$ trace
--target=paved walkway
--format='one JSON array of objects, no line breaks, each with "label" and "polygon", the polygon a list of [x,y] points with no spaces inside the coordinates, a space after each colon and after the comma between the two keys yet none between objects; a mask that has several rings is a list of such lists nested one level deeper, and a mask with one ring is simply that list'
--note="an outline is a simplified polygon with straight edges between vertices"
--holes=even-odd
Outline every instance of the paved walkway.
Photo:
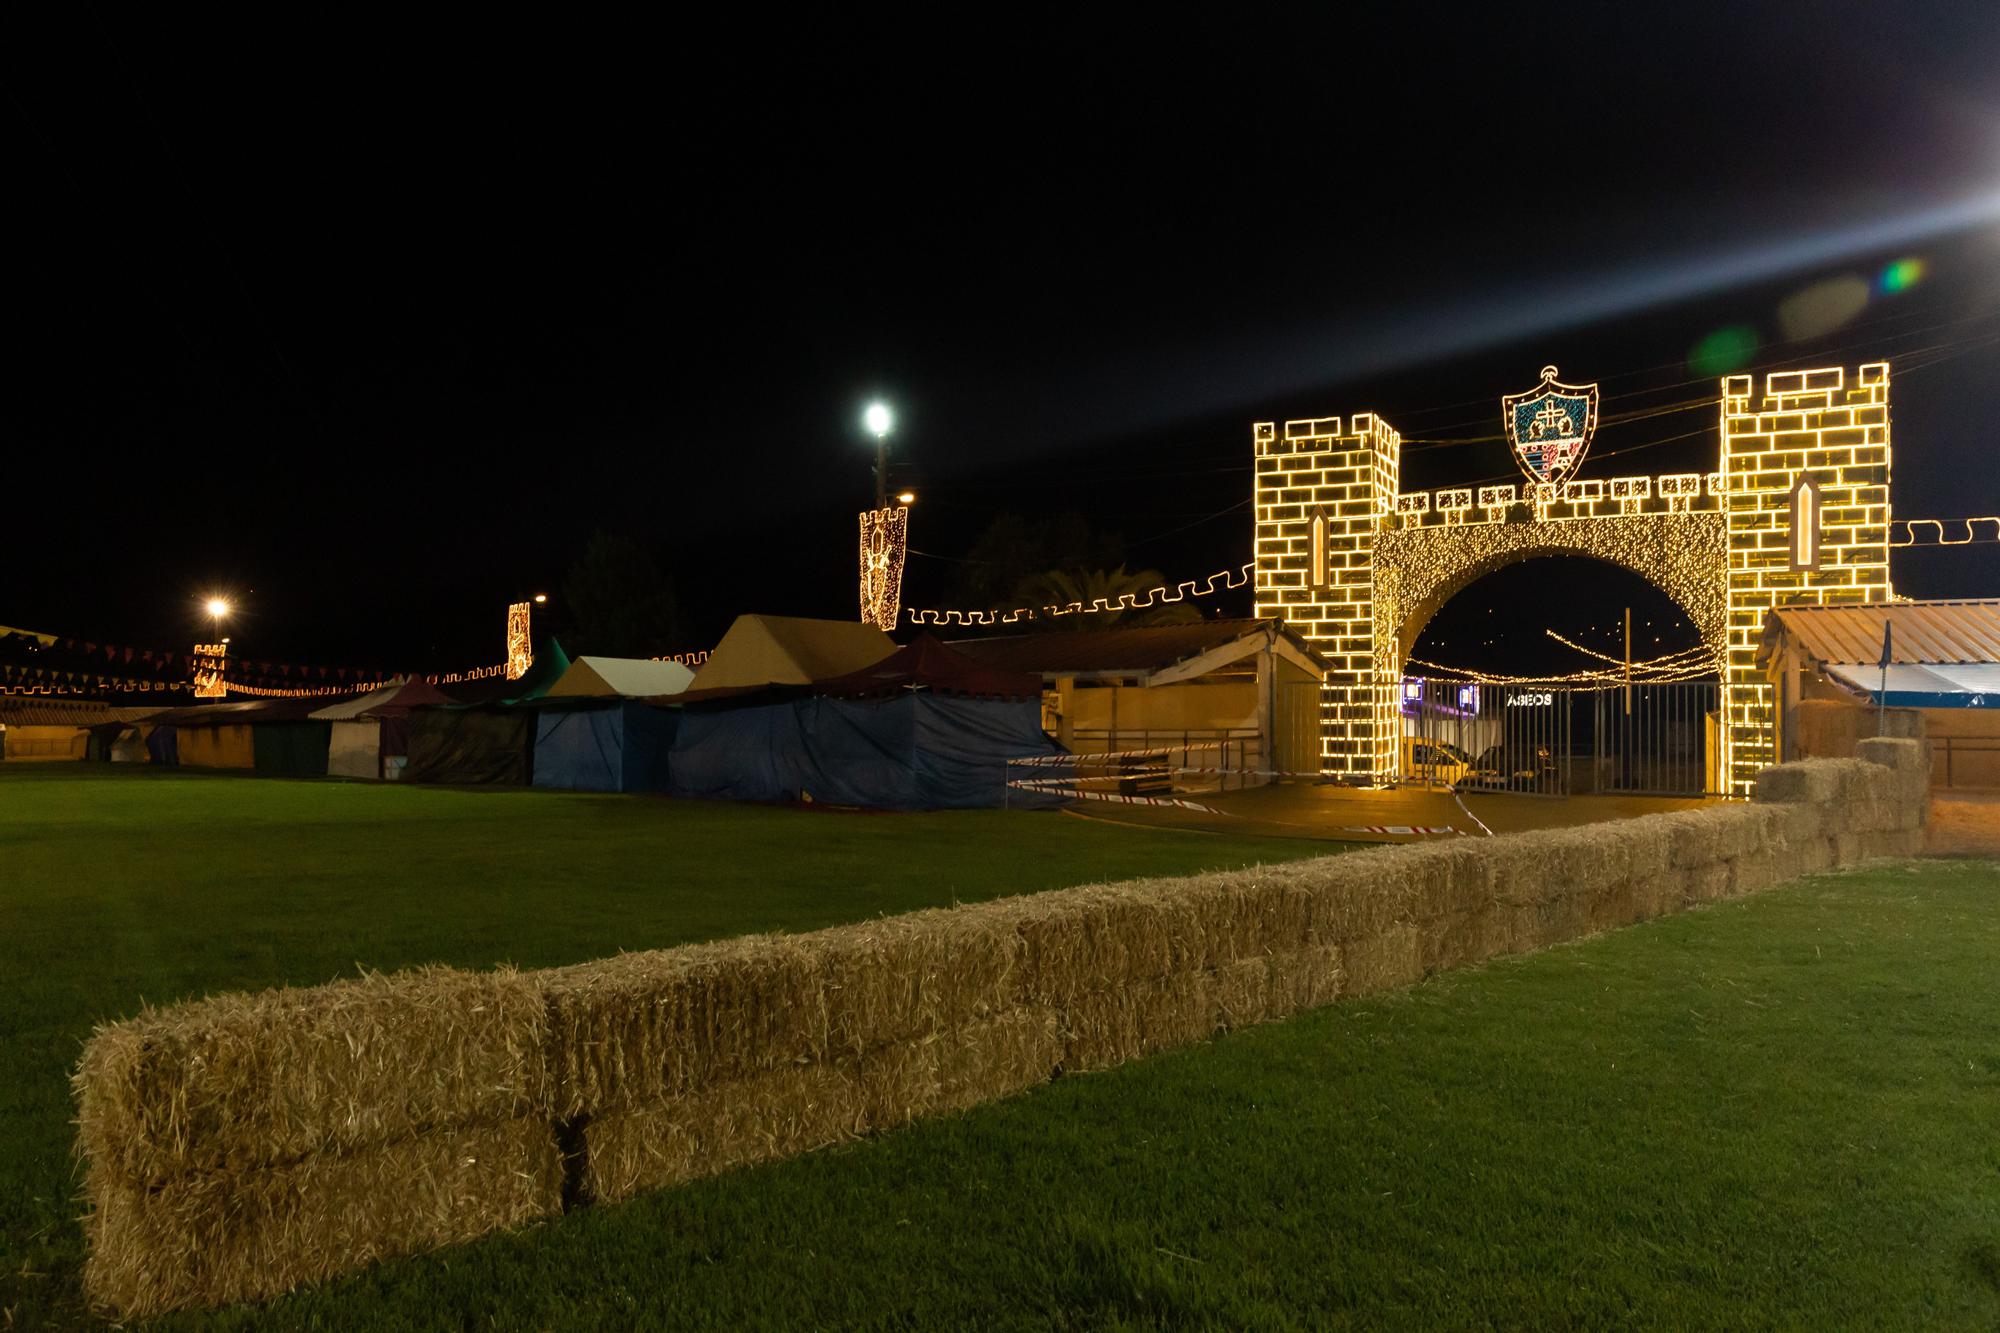
[{"label": "paved walkway", "polygon": [[1078,802],[1071,813],[1112,822],[1187,829],[1192,831],[1344,841],[1404,842],[1577,825],[1702,806],[1700,799],[1596,795],[1559,798],[1503,793],[1468,794],[1461,800],[1449,792],[1412,788],[1381,790],[1317,784],[1283,784],[1226,793],[1187,793],[1185,798],[1214,812],[1150,806],[1128,806],[1102,802]]},{"label": "paved walkway", "polygon": [[2000,857],[2000,791],[1958,791],[1934,793],[1927,839],[1927,849],[1931,855]]}]

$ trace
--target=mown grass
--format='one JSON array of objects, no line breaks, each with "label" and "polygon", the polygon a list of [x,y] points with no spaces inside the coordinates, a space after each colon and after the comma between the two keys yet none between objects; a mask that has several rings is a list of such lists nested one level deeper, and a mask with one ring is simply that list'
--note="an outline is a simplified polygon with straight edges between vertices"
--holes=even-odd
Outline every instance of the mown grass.
[{"label": "mown grass", "polygon": [[[1916,862],[1827,877],[1300,1017],[880,1138],[381,1268],[264,1308],[164,1321],[172,1328],[867,1327],[1994,1327],[2000,1309],[2000,866]],[[21,1325],[74,1319],[75,1229],[64,1221],[27,1251],[47,1276],[0,1279]],[[24,986],[16,965],[31,957],[6,934],[7,1022],[43,1005],[55,1024],[100,989],[85,942]],[[59,1088],[50,1108],[7,1108],[7,1144],[60,1153],[68,1143]],[[25,1061],[7,1041],[7,1089],[48,1080],[75,1040],[51,1031],[47,1056]],[[389,944],[365,912],[319,904],[313,910],[355,936]],[[40,850],[43,873],[96,859],[83,838]],[[81,869],[89,902],[132,899]],[[10,1191],[44,1179],[47,1163],[7,1168]],[[170,953],[226,931],[175,927]],[[20,789],[0,786],[0,839],[20,833],[5,810]],[[130,916],[90,930],[120,940],[134,933]],[[170,964],[123,957],[126,977]],[[53,884],[35,892],[44,912],[65,895]],[[0,931],[22,914],[7,889]],[[24,1251],[8,1220],[9,1267]],[[1037,840],[1064,821],[1027,824]]]},{"label": "mown grass", "polygon": [[529,968],[760,930],[798,931],[878,915],[1125,876],[1178,873],[1328,853],[1326,844],[1133,830],[1049,813],[964,812],[890,816],[528,791],[410,788],[61,765],[0,765],[0,1329],[82,1321],[68,1072],[93,1024],[157,1003],[225,990],[322,982],[364,967],[386,970],[437,960],[477,968],[508,961]]}]

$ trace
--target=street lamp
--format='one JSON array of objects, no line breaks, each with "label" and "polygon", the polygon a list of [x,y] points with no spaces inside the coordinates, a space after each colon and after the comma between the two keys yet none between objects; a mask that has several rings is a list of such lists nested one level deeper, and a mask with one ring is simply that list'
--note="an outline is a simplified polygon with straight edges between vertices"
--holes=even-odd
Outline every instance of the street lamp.
[{"label": "street lamp", "polygon": [[876,462],[875,469],[876,491],[876,508],[887,508],[887,451],[886,440],[893,427],[894,422],[892,410],[884,403],[878,400],[870,404],[864,411],[863,422],[866,429],[876,437]]},{"label": "street lamp", "polygon": [[219,632],[220,622],[230,614],[232,609],[231,605],[226,599],[219,597],[211,597],[205,601],[205,609]]}]

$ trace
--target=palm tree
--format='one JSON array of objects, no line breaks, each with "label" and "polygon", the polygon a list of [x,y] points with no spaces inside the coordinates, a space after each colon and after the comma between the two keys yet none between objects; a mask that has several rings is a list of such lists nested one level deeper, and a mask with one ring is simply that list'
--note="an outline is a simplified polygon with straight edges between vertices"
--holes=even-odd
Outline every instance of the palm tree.
[{"label": "palm tree", "polygon": [[[1016,587],[1015,605],[1034,607],[1038,612],[1035,622],[1038,628],[1079,630],[1121,626],[1149,626],[1198,622],[1202,617],[1197,607],[1185,600],[1144,605],[1154,590],[1174,591],[1165,576],[1153,568],[1129,571],[1121,564],[1115,569],[1049,570],[1025,580]],[[1084,608],[1073,613],[1052,615],[1040,611],[1041,607]]]}]

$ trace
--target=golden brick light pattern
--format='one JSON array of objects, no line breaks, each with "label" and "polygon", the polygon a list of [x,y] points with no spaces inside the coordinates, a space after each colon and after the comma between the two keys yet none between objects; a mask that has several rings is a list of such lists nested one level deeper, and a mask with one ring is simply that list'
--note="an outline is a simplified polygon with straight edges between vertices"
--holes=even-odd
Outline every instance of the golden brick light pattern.
[{"label": "golden brick light pattern", "polygon": [[[1770,684],[1754,666],[1765,613],[1774,606],[1885,601],[1892,597],[1889,567],[1891,454],[1887,363],[1871,363],[1850,374],[1841,367],[1768,374],[1761,401],[1753,402],[1754,376],[1731,376],[1721,382],[1721,476],[1729,536],[1728,719],[1729,783],[1732,794],[1746,795],[1759,768],[1776,762],[1770,721],[1775,704]],[[1799,569],[1791,519],[1800,482],[1810,483],[1815,495],[1818,533],[1814,548],[1815,568]]]},{"label": "golden brick light pattern", "polygon": [[1323,771],[1363,779],[1391,771],[1395,762],[1396,686],[1378,671],[1372,607],[1375,539],[1395,509],[1400,461],[1400,434],[1372,414],[1358,414],[1346,421],[1338,417],[1255,426],[1256,480],[1255,602],[1258,617],[1282,617],[1329,659],[1333,667],[1322,689],[1320,734]]},{"label": "golden brick light pattern", "polygon": [[[1397,694],[1407,655],[1424,624],[1454,593],[1506,564],[1546,555],[1586,555],[1631,569],[1669,594],[1690,616],[1722,669],[1723,763],[1730,794],[1746,796],[1758,769],[1774,762],[1771,689],[1753,662],[1765,612],[1776,605],[1887,600],[1890,589],[1888,365],[1874,362],[1849,375],[1842,367],[1771,373],[1754,407],[1750,375],[1723,380],[1718,471],[1399,492],[1400,434],[1372,414],[1255,424],[1255,599],[1257,616],[1284,618],[1334,664],[1322,690],[1322,771],[1370,783],[1393,780],[1399,764]],[[1813,568],[1798,568],[1794,496],[1802,482],[1811,486]]]}]

